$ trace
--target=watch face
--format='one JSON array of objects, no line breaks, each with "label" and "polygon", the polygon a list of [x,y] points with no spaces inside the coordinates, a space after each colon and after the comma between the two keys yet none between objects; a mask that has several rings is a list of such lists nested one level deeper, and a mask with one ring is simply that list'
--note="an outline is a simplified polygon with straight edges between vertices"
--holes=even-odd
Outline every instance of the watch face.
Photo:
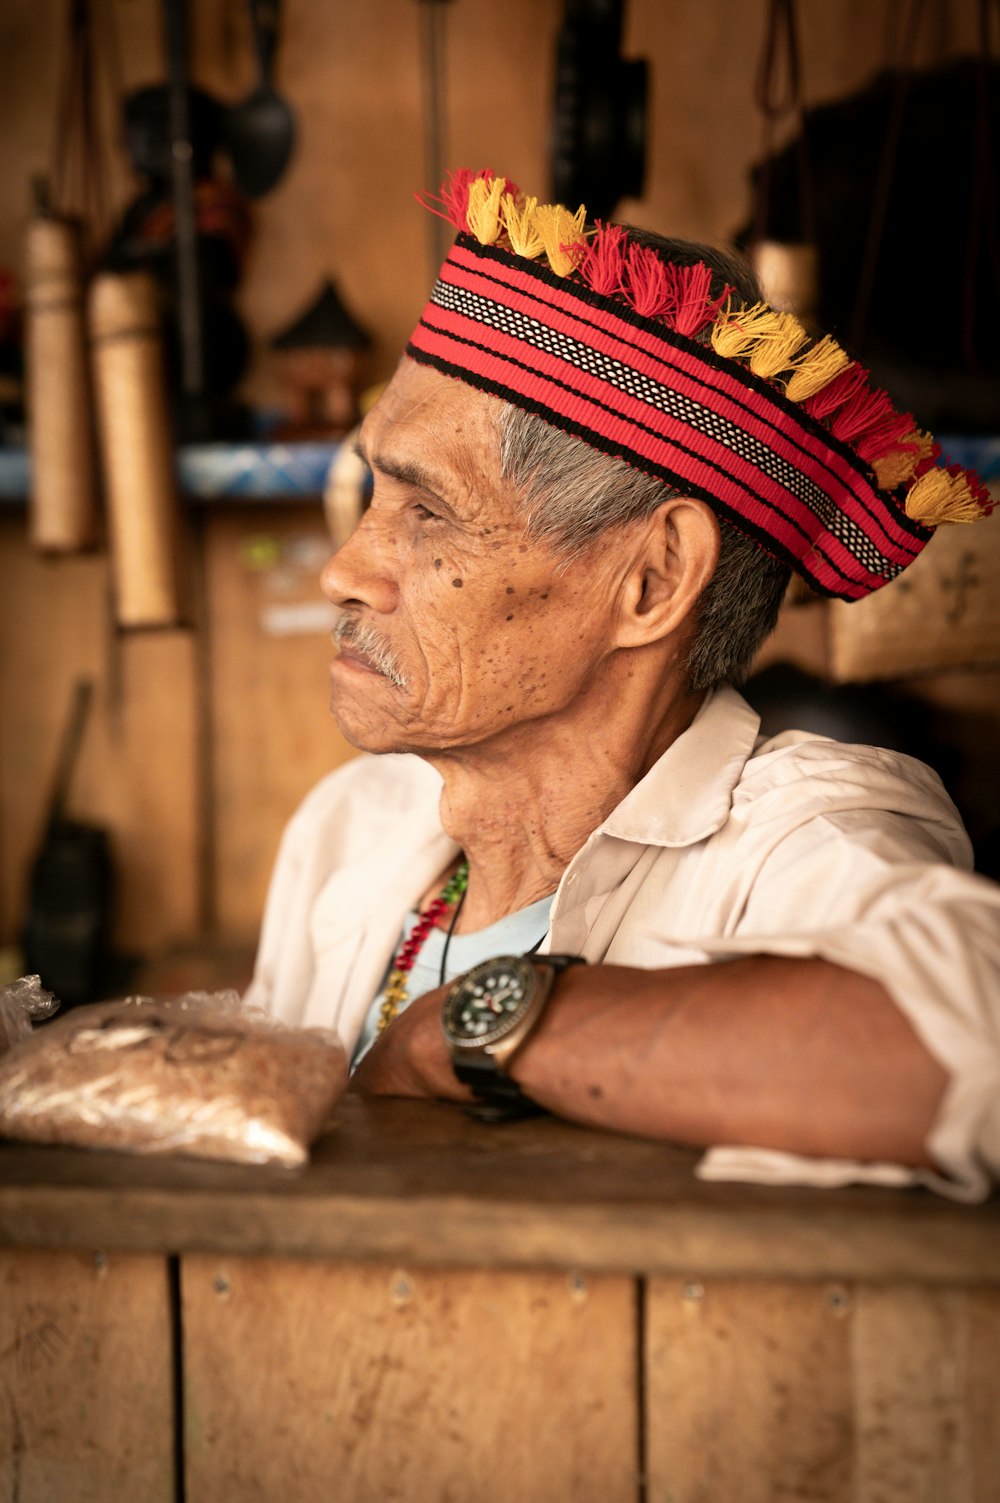
[{"label": "watch face", "polygon": [[505,1035],[526,1010],[536,990],[536,974],[531,962],[521,957],[505,956],[482,963],[457,982],[446,1003],[442,1019],[445,1030],[452,1042],[458,1045],[484,1046]]}]

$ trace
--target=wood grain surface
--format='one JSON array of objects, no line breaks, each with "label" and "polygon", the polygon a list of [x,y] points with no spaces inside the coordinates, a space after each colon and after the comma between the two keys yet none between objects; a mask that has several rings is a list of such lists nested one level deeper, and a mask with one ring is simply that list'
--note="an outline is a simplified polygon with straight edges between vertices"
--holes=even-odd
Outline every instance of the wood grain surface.
[{"label": "wood grain surface", "polygon": [[829,1503],[995,1503],[1000,1475],[1000,1434],[994,1420],[1000,1383],[1000,1292],[997,1288],[711,1279],[650,1280],[645,1316],[650,1502],[707,1503],[738,1497],[741,1503],[764,1503],[793,1498]]},{"label": "wood grain surface", "polygon": [[155,1257],[23,1250],[0,1250],[0,1500],[21,1503],[175,1503],[173,1386],[166,1259]]},{"label": "wood grain surface", "polygon": [[324,1496],[364,1503],[424,1499],[438,1503],[552,1503],[556,1499],[593,1499],[605,1503],[633,1503],[637,1449],[634,1286],[630,1279],[558,1274],[335,1266],[279,1260],[194,1256],[183,1259],[184,1380],[187,1503],[237,1499],[242,1503],[307,1503]]}]

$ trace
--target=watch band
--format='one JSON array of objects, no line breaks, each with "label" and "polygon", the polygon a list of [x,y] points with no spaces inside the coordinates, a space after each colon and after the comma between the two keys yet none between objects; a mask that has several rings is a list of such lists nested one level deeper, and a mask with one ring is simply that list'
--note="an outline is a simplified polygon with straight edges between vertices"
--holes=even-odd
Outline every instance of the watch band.
[{"label": "watch band", "polygon": [[[528,1097],[492,1054],[485,1050],[481,1053],[462,1058],[453,1053],[453,1070],[458,1080],[467,1085],[479,1099],[467,1108],[470,1115],[487,1122],[497,1122],[544,1114],[546,1110]],[[552,987],[560,974],[574,964],[585,964],[583,956],[556,953],[525,957],[532,964],[547,965],[554,973]],[[551,987],[545,1000],[546,1006],[552,994]]]}]

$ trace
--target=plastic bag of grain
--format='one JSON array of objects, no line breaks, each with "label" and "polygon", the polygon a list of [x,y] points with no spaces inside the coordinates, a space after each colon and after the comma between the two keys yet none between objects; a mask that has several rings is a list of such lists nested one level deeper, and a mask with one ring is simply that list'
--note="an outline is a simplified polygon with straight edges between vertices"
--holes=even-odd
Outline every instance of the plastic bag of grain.
[{"label": "plastic bag of grain", "polygon": [[21,977],[13,982],[0,987],[0,1054],[31,1035],[32,1023],[48,1018],[56,1012],[60,1005],[52,993],[42,988],[39,975],[35,974]]},{"label": "plastic bag of grain", "polygon": [[77,1008],[41,1028],[0,1055],[0,1136],[29,1142],[103,1148],[147,1154],[178,1154],[247,1163],[302,1164],[346,1085],[349,1072],[345,1052],[336,1034],[322,1029],[292,1029],[242,1005],[236,992],[196,993],[165,999],[135,997]]}]

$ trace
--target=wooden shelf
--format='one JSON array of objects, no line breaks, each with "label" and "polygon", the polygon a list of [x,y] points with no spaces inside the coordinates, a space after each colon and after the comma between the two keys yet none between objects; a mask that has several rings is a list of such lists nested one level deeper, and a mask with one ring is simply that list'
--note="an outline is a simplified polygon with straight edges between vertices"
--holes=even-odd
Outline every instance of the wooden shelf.
[{"label": "wooden shelf", "polygon": [[[186,445],[178,450],[178,476],[181,492],[195,502],[263,502],[279,500],[310,500],[322,495],[327,473],[340,444],[333,442],[208,444]],[[30,454],[24,448],[0,448],[0,504],[24,504],[30,492],[31,474]]]}]

